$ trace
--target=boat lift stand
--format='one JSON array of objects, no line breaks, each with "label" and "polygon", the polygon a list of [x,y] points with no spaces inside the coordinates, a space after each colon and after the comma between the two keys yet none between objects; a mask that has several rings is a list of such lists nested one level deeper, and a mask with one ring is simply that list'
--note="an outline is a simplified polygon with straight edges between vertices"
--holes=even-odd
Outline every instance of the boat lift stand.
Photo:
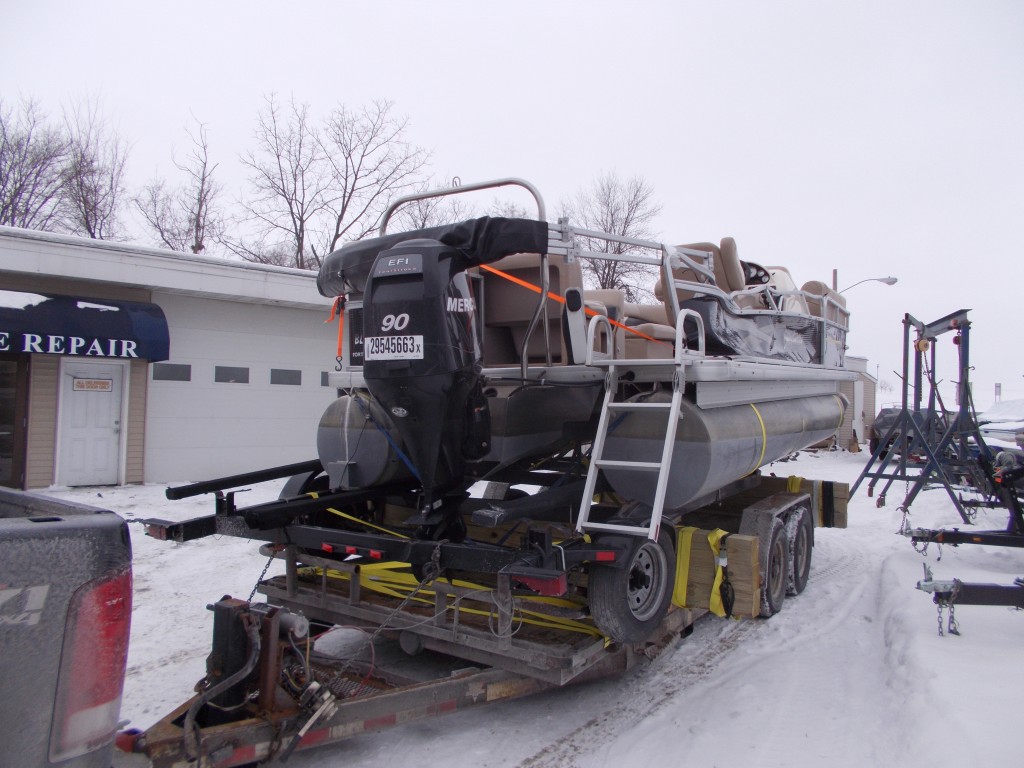
[{"label": "boat lift stand", "polygon": [[[969,383],[970,369],[969,357],[970,323],[967,316],[969,310],[960,310],[931,323],[921,322],[908,313],[904,318],[904,349],[901,410],[896,420],[879,442],[863,471],[851,490],[852,496],[865,478],[869,479],[868,494],[873,495],[878,480],[885,480],[876,503],[880,507],[884,506],[888,490],[895,481],[913,483],[899,509],[906,512],[925,485],[938,483],[944,487],[963,521],[972,525],[975,516],[974,507],[1002,505],[991,501],[964,501],[954,488],[968,486],[990,499],[999,495],[992,480],[993,472],[988,449],[977,425]],[[936,339],[947,331],[956,333],[953,341],[958,350],[957,411],[948,420],[935,381]],[[913,380],[910,375],[910,358],[914,360]],[[924,456],[924,464],[914,460],[912,456]],[[916,338],[911,342],[911,328],[916,331]]]}]

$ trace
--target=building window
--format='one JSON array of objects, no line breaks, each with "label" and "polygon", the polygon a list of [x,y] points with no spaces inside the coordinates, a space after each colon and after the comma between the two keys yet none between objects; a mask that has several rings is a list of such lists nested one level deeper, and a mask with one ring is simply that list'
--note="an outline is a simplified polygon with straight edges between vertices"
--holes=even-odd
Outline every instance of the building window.
[{"label": "building window", "polygon": [[215,366],[215,382],[222,383],[236,383],[249,384],[249,368],[245,367],[219,366]]},{"label": "building window", "polygon": [[301,370],[279,369],[271,369],[270,383],[273,385],[292,385],[297,386],[301,385]]},{"label": "building window", "polygon": [[152,370],[152,379],[155,381],[180,381],[187,382],[191,381],[191,364],[154,363]]}]

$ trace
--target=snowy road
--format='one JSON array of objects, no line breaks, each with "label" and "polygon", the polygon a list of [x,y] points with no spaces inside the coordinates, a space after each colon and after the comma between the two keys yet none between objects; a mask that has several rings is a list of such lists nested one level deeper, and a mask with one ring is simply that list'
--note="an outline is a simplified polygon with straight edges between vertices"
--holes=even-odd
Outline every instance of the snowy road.
[{"label": "snowy road", "polygon": [[[1021,764],[1013,739],[1024,697],[1024,671],[1019,663],[1024,614],[1003,608],[963,606],[956,611],[963,635],[938,637],[935,605],[914,587],[927,561],[939,577],[1007,584],[1024,573],[1022,552],[985,547],[944,548],[940,562],[933,548],[923,560],[896,531],[902,489],[892,488],[887,509],[878,509],[862,490],[850,503],[850,528],[817,531],[810,585],[802,596],[788,599],[782,612],[768,621],[699,620],[693,634],[648,666],[614,680],[568,688],[361,736],[336,747],[295,755],[287,765],[306,768],[423,764],[488,768],[636,768],[685,763],[692,766],[857,766],[887,765],[950,768],[984,762],[997,766]],[[251,543],[234,539],[204,540],[176,546],[147,539],[133,525],[136,590],[124,716],[143,729],[185,699],[203,673],[212,621],[204,606],[224,594],[247,596],[266,562]],[[55,496],[111,507],[128,517],[183,517],[208,512],[208,499],[167,503],[158,487],[126,488],[53,492]],[[854,482],[867,456],[842,453],[812,454],[770,468],[779,474]],[[958,524],[959,519],[943,491],[928,491],[914,503],[912,524],[930,527]],[[988,512],[980,528],[1005,527],[1005,512]],[[274,488],[259,488],[244,503],[271,498]]]}]

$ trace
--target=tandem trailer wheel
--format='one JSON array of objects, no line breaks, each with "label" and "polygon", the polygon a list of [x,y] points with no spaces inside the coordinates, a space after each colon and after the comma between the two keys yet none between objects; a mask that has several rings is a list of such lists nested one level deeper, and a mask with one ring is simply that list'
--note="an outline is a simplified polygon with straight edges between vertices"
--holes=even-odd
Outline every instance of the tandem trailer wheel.
[{"label": "tandem trailer wheel", "polygon": [[637,539],[631,550],[625,567],[592,565],[589,574],[588,596],[591,613],[599,629],[616,642],[625,643],[643,642],[652,635],[665,617],[672,597],[676,566],[676,555],[671,536],[662,527],[656,541],[644,538]]}]

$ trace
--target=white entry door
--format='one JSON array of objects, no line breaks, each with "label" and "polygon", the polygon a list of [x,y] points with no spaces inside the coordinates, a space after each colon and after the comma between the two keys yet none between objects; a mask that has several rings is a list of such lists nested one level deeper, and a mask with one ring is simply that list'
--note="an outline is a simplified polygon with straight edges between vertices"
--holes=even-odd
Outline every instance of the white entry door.
[{"label": "white entry door", "polygon": [[61,372],[58,484],[70,486],[97,485],[113,485],[118,483],[120,474],[122,399],[125,365],[114,362],[81,362],[64,360]]},{"label": "white entry door", "polygon": [[854,383],[854,401],[852,405],[853,411],[853,429],[858,440],[863,442],[866,438],[864,419],[864,381],[857,379]]}]

